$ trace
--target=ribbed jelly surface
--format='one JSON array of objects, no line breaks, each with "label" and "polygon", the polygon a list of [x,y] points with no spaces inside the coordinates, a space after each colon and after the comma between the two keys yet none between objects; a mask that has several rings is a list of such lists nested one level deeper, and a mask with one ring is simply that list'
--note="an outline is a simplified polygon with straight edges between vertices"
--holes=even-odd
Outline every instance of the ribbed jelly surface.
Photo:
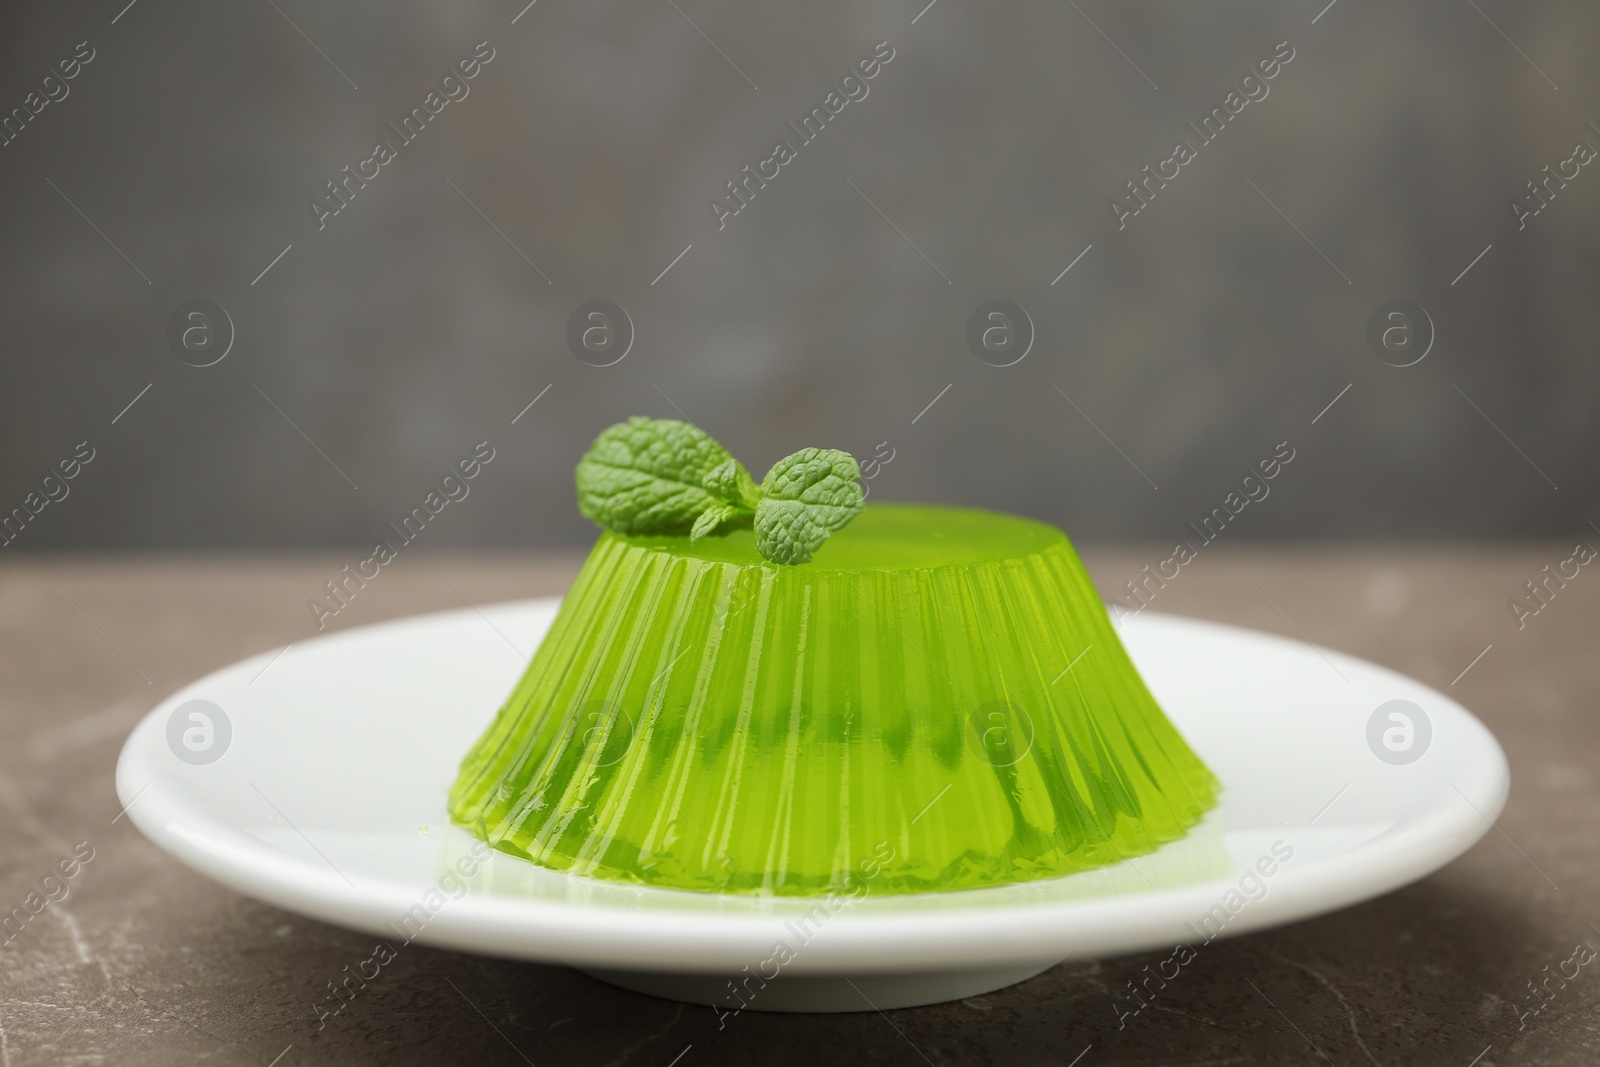
[{"label": "ribbed jelly surface", "polygon": [[1049,877],[1118,862],[1182,836],[1215,801],[1219,784],[1158,708],[1127,657],[1077,555],[1060,530],[1023,518],[955,508],[875,504],[823,546],[809,565],[781,566],[761,560],[748,529],[701,541],[602,534],[519,685],[466,759],[449,798],[452,818],[497,848],[574,875],[723,893],[802,895],[844,892],[904,893],[979,887]]}]

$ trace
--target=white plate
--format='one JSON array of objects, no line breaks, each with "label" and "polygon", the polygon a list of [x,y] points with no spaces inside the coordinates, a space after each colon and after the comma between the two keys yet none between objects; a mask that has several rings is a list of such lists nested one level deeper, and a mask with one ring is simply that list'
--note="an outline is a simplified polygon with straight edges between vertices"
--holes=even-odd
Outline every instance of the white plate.
[{"label": "white plate", "polygon": [[[681,999],[775,1010],[856,1010],[960,998],[1022,980],[1060,961],[1183,945],[1200,953],[1208,936],[1231,936],[1323,913],[1394,890],[1447,864],[1482,836],[1502,809],[1510,783],[1505,757],[1489,731],[1457,703],[1409,678],[1337,652],[1216,624],[1146,613],[1124,624],[1121,636],[1160,704],[1225,785],[1221,803],[1188,838],[1113,868],[1001,888],[904,896],[870,895],[832,912],[813,901],[767,900],[625,886],[563,875],[496,853],[469,879],[455,873],[477,842],[447,821],[446,794],[460,760],[519,677],[559,606],[553,599],[418,617],[311,640],[219,670],[162,702],[131,734],[120,757],[116,786],[130,817],[151,840],[189,866],[245,894],[296,912],[384,937],[494,955],[570,964],[630,988]],[[196,699],[223,709],[210,730],[179,707]],[[1396,699],[1412,724],[1409,750],[1404,723],[1375,711]]]}]

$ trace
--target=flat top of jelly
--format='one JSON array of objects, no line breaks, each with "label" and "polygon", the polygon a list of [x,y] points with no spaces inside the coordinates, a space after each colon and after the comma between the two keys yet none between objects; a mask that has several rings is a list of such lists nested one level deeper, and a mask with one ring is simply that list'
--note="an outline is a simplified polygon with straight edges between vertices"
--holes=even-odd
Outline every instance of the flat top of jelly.
[{"label": "flat top of jelly", "polygon": [[[1053,526],[1028,518],[983,510],[929,505],[874,503],[826,541],[800,569],[844,571],[927,569],[949,566],[966,566],[1026,556],[1064,542],[1066,536]],[[753,531],[746,527],[691,543],[687,537],[610,535],[642,547],[653,548],[689,558],[742,565],[779,567],[763,558],[755,547]]]}]

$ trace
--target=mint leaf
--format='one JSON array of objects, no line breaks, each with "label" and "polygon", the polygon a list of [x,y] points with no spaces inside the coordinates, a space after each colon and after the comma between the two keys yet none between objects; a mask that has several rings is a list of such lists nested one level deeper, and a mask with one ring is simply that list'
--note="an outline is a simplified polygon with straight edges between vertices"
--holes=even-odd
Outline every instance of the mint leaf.
[{"label": "mint leaf", "polygon": [[580,512],[596,523],[620,533],[642,535],[682,535],[695,530],[697,520],[711,508],[733,502],[722,497],[726,485],[738,491],[737,472],[720,475],[715,495],[706,488],[707,477],[736,461],[714,439],[690,424],[673,420],[659,420],[635,416],[602,432],[578,464],[575,476]]},{"label": "mint leaf", "polygon": [[690,531],[690,542],[699,540],[713,532],[726,521],[742,513],[739,509],[731,505],[713,504],[696,519]]},{"label": "mint leaf", "polygon": [[710,436],[687,422],[636,417],[602,431],[578,464],[575,475],[580,511],[594,522],[622,534],[687,536],[696,542],[730,524],[755,527],[756,547],[766,559],[782,564],[805,563],[830,535],[862,511],[865,498],[859,465],[848,453],[827,449],[806,448],[776,463],[758,487],[747,470]]},{"label": "mint leaf", "polygon": [[690,541],[696,541],[713,532],[725,523],[738,518],[748,519],[752,517],[760,497],[760,491],[744,466],[731,457],[707,474],[703,480],[703,487],[716,501],[697,518],[690,532]]},{"label": "mint leaf", "polygon": [[862,511],[865,500],[858,463],[848,453],[830,449],[805,448],[773,465],[760,487],[761,497],[755,511],[754,525],[757,548],[765,558],[781,564],[806,563],[827,538]]},{"label": "mint leaf", "polygon": [[705,475],[703,486],[707,491],[724,502],[744,511],[753,511],[760,499],[760,491],[745,467],[732,457]]}]

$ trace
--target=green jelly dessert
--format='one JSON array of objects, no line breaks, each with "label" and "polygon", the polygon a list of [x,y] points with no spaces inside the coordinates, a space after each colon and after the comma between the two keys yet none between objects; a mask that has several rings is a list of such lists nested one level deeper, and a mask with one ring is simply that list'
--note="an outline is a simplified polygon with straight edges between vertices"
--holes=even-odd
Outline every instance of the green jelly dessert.
[{"label": "green jelly dessert", "polygon": [[[1062,875],[1118,862],[1183,836],[1215,802],[1220,785],[1164,715],[1134,669],[1077,554],[1059,529],[1021,517],[960,508],[858,503],[801,564],[773,563],[762,531],[774,528],[759,506],[712,535],[603,532],[519,684],[465,760],[450,796],[451,818],[497,849],[570,874],[655,886],[735,894],[820,895],[833,891],[905,893],[985,887]],[[756,492],[780,485],[778,467]]]}]

